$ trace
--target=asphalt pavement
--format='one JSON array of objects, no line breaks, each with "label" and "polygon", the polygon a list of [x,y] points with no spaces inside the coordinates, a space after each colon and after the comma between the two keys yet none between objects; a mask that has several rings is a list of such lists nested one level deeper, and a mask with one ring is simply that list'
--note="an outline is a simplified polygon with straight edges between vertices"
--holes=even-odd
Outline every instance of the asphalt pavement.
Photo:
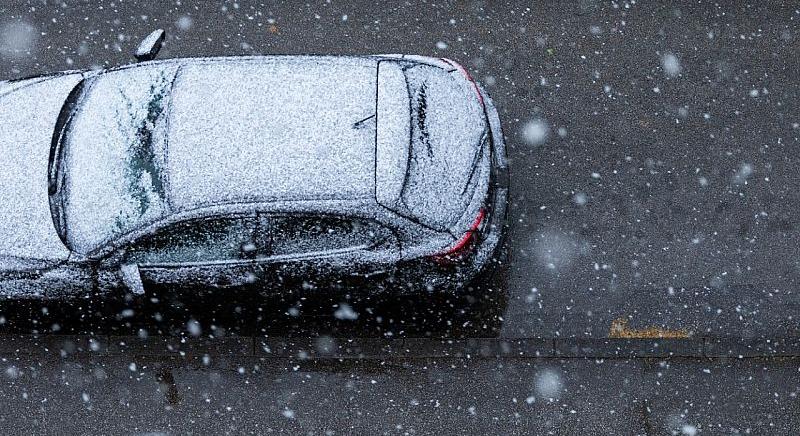
[{"label": "asphalt pavement", "polygon": [[[157,27],[169,35],[160,58],[265,54],[343,54],[410,53],[452,58],[462,63],[486,86],[498,108],[508,141],[511,176],[509,255],[506,285],[510,298],[501,318],[484,324],[460,310],[418,310],[425,301],[383,302],[380,309],[352,304],[361,315],[356,321],[331,317],[342,303],[306,303],[299,318],[281,306],[230,303],[181,307],[173,313],[154,308],[101,320],[87,303],[6,306],[2,314],[6,336],[0,340],[5,378],[0,418],[13,433],[110,433],[155,434],[268,432],[354,434],[792,434],[800,425],[797,406],[800,298],[798,294],[798,137],[800,9],[781,3],[654,4],[636,1],[595,2],[586,0],[574,4],[488,1],[386,4],[346,2],[6,2],[0,7],[0,78],[12,78],[61,70],[109,67],[129,63],[137,42]],[[194,356],[181,355],[180,346],[142,348],[91,346],[191,336],[195,326],[234,348],[216,347]],[[371,338],[366,350],[341,348],[346,338]],[[288,343],[281,355],[264,356],[262,344]],[[59,334],[77,334],[78,351]]]},{"label": "asphalt pavement", "polygon": [[[200,434],[496,434],[613,435],[796,434],[798,419],[798,367],[796,359],[755,357],[747,358],[552,358],[519,353],[520,345],[506,344],[502,353],[473,351],[468,354],[448,355],[447,347],[409,357],[405,354],[420,343],[393,344],[394,350],[366,351],[366,344],[318,344],[293,350],[246,345],[239,339],[210,341],[177,341],[171,344],[138,338],[95,339],[46,337],[26,339],[18,349],[4,339],[0,344],[3,355],[0,424],[6,434],[120,434],[143,435]],[[358,354],[340,350],[360,347]]]}]

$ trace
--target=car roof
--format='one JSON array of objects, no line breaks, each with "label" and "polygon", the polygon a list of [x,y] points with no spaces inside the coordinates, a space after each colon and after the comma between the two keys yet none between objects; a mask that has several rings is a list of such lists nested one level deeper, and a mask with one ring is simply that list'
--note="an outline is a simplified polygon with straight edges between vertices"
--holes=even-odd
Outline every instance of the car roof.
[{"label": "car roof", "polygon": [[371,197],[375,187],[375,167],[376,59],[360,58],[272,56],[255,58],[233,58],[189,61],[181,67],[172,87],[168,117],[166,163],[169,201],[174,209],[183,210],[204,205],[235,202],[349,199]]}]

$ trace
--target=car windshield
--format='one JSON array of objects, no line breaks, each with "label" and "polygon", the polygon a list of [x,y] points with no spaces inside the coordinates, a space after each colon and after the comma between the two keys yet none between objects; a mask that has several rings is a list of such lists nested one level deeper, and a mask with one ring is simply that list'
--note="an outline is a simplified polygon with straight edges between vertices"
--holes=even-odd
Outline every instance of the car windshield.
[{"label": "car windshield", "polygon": [[57,165],[62,183],[59,189],[62,231],[70,247],[77,252],[86,253],[119,236],[163,217],[167,211],[163,174],[165,151],[166,110],[168,106],[171,88],[178,66],[174,64],[161,64],[105,73],[89,80],[79,104],[62,137],[61,161]]}]

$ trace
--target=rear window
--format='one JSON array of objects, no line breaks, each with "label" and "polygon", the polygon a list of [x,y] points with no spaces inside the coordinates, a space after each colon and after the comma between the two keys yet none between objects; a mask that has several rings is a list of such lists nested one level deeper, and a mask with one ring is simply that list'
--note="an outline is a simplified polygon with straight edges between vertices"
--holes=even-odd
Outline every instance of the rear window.
[{"label": "rear window", "polygon": [[270,216],[262,219],[262,229],[268,228],[269,242],[265,244],[266,249],[260,255],[290,255],[338,250],[357,249],[368,249],[389,241],[391,234],[388,229],[372,221],[350,218],[326,216]]},{"label": "rear window", "polygon": [[418,65],[405,70],[411,101],[412,111],[410,156],[408,174],[401,198],[410,212],[426,224],[444,231],[458,219],[472,197],[475,184],[474,170],[481,157],[483,139],[486,133],[485,119],[473,87],[457,73],[451,74],[437,67]]}]

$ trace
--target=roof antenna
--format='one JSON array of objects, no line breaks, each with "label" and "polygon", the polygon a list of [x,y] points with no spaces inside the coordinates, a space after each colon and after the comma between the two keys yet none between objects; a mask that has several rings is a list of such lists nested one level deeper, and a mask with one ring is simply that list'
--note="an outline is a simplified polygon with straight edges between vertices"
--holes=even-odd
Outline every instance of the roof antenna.
[{"label": "roof antenna", "polygon": [[151,33],[141,41],[134,54],[134,55],[138,62],[149,61],[155,59],[162,47],[165,39],[165,31],[162,29],[157,29]]}]

